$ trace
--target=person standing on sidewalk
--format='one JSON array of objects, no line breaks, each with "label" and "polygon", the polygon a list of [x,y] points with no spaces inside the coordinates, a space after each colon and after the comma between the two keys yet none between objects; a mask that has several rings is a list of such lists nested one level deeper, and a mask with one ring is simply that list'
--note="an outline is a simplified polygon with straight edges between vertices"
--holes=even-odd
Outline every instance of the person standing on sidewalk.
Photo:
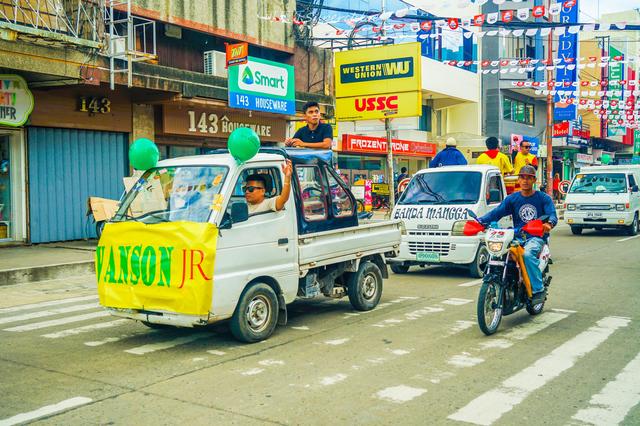
[{"label": "person standing on sidewalk", "polygon": [[457,142],[455,138],[449,137],[446,142],[445,149],[441,151],[430,161],[429,166],[430,168],[434,168],[446,166],[461,165],[467,165],[468,163],[466,159],[462,153],[457,149]]},{"label": "person standing on sidewalk", "polygon": [[486,164],[493,165],[499,168],[503,176],[513,174],[513,167],[509,158],[509,157],[498,149],[499,145],[499,140],[495,137],[490,137],[486,139],[485,143],[487,150],[478,157],[477,164]]},{"label": "person standing on sidewalk", "polygon": [[514,161],[514,174],[518,175],[523,166],[528,165],[532,165],[537,171],[538,165],[538,161],[536,156],[530,153],[531,145],[530,141],[523,140],[520,144],[520,150],[516,155]]},{"label": "person standing on sidewalk", "polygon": [[556,203],[560,203],[561,201],[561,197],[559,189],[560,179],[559,173],[555,173],[553,180],[553,193],[554,199]]},{"label": "person standing on sidewalk", "polygon": [[318,103],[312,101],[306,103],[303,107],[304,115],[304,119],[307,124],[303,127],[297,130],[293,137],[285,139],[285,145],[288,147],[309,148],[314,149],[329,150],[332,148],[333,130],[330,125],[320,121],[320,111]]}]

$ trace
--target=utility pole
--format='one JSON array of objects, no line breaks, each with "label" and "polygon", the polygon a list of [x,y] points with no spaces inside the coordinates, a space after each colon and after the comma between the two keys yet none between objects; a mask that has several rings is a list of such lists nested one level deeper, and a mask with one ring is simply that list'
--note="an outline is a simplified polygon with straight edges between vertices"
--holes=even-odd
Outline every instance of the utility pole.
[{"label": "utility pole", "polygon": [[[395,204],[394,170],[393,159],[392,140],[391,125],[391,121],[389,118],[385,118],[385,127],[387,143],[387,182],[389,186],[389,210],[387,219],[391,217],[391,213]],[[384,28],[384,20],[381,26],[381,34],[383,37],[387,34]],[[382,13],[385,13],[385,0],[382,0]]]},{"label": "utility pole", "polygon": [[[546,140],[547,153],[546,162],[546,192],[553,198],[553,148],[552,144],[553,122],[554,111],[553,108],[553,97],[550,93],[552,88],[546,87],[549,92],[547,96],[547,117]],[[547,58],[549,64],[553,63],[553,40],[552,35],[553,31],[549,31],[548,39]],[[547,83],[553,79],[553,73],[551,70],[547,72]],[[548,22],[553,23],[553,16],[548,13]],[[549,0],[547,11],[551,5],[551,0]]]}]

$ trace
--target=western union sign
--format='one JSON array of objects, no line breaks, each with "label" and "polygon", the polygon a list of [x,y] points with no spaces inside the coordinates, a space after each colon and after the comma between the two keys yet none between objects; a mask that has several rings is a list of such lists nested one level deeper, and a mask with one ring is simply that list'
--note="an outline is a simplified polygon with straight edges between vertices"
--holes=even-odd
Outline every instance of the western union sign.
[{"label": "western union sign", "polygon": [[411,57],[406,57],[402,58],[374,61],[357,64],[345,64],[340,67],[340,79],[341,83],[350,83],[382,80],[406,77],[412,77],[414,73],[414,59]]},{"label": "western union sign", "polygon": [[368,96],[404,92],[421,91],[421,44],[416,42],[396,45],[389,45],[378,47],[336,52],[335,57],[336,67],[335,71],[336,81],[336,98],[360,96]]}]

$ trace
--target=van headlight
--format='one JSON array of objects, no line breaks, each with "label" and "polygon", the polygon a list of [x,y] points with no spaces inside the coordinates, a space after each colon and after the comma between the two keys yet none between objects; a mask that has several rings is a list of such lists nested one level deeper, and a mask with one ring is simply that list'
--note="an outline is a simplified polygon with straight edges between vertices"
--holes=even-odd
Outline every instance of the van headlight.
[{"label": "van headlight", "polygon": [[464,228],[467,221],[465,220],[461,220],[463,221],[458,221],[454,222],[452,229],[452,236],[464,236]]},{"label": "van headlight", "polygon": [[626,207],[625,204],[616,204],[616,210],[619,211],[624,211]]},{"label": "van headlight", "polygon": [[487,247],[490,252],[497,253],[502,251],[504,242],[488,242]]},{"label": "van headlight", "polygon": [[407,235],[407,231],[406,226],[404,222],[400,222],[400,227],[401,235]]},{"label": "van headlight", "polygon": [[575,211],[576,209],[576,205],[574,204],[567,204],[567,210],[570,211]]}]

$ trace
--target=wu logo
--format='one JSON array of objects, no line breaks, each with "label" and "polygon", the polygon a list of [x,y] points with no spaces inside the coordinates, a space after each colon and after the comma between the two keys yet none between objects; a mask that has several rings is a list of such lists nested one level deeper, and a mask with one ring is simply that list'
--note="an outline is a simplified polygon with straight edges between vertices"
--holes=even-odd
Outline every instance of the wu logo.
[{"label": "wu logo", "polygon": [[251,85],[254,83],[253,73],[249,67],[245,67],[242,77],[242,81],[244,84]]}]

